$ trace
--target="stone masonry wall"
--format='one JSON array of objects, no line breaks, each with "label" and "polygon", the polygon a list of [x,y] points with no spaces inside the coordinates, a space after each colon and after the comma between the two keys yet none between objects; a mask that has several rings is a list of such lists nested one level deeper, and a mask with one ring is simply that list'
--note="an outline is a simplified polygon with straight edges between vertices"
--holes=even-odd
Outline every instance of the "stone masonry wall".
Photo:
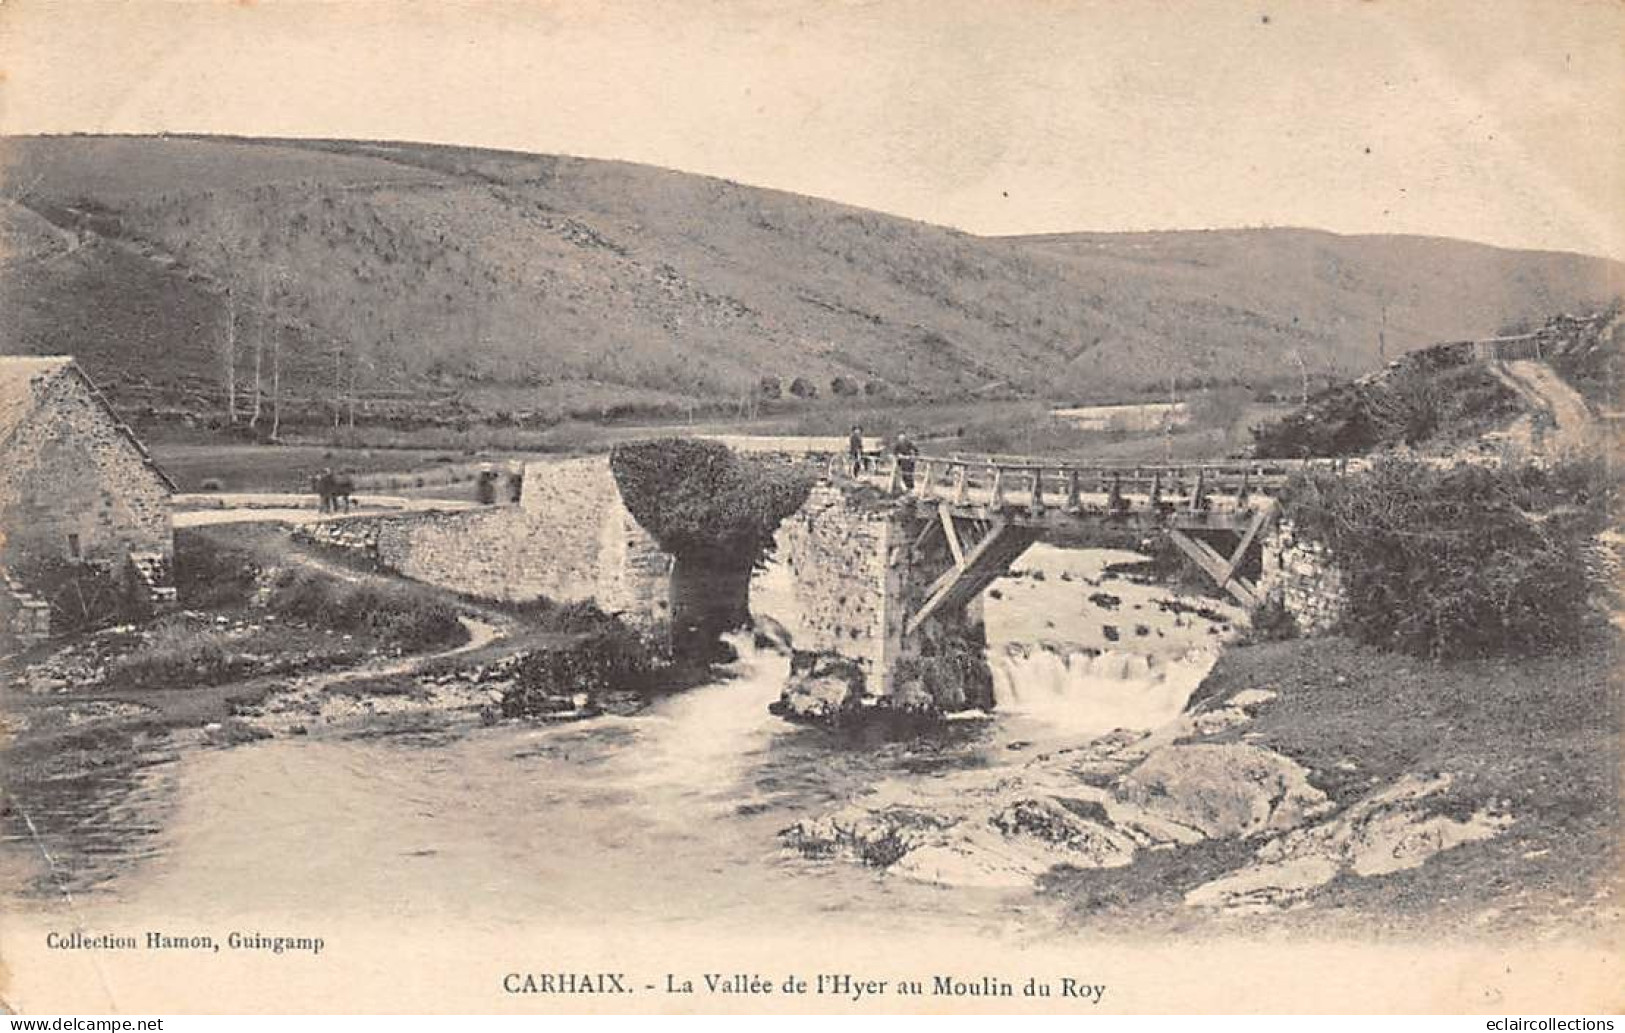
[{"label": "stone masonry wall", "polygon": [[0,647],[26,647],[49,639],[51,635],[51,617],[49,604],[24,588],[20,583],[9,581],[0,587]]},{"label": "stone masonry wall", "polygon": [[38,559],[72,559],[75,542],[80,559],[99,564],[122,576],[132,552],[156,555],[166,569],[173,557],[169,486],[147,462],[146,457],[76,374],[64,369],[36,383],[37,412],[18,426],[0,456],[0,565],[14,571]]},{"label": "stone masonry wall", "polygon": [[1335,628],[1344,615],[1346,604],[1343,572],[1336,564],[1323,543],[1300,535],[1292,522],[1282,517],[1262,540],[1262,590],[1267,597],[1279,598],[1284,608],[1294,619],[1301,633],[1308,635],[1322,634]]},{"label": "stone masonry wall", "polygon": [[789,568],[796,613],[785,623],[797,650],[836,653],[857,662],[864,669],[867,691],[879,695],[888,692],[897,615],[891,612],[898,594],[892,560],[894,524],[887,511],[865,508],[831,485],[814,486],[803,508],[780,525],[775,556]]},{"label": "stone masonry wall", "polygon": [[422,581],[483,598],[519,602],[545,597],[560,602],[592,600],[666,646],[669,635],[671,558],[626,510],[605,456],[527,464],[520,504],[468,511],[364,517],[316,525],[305,532],[312,540],[369,553],[384,567]]}]

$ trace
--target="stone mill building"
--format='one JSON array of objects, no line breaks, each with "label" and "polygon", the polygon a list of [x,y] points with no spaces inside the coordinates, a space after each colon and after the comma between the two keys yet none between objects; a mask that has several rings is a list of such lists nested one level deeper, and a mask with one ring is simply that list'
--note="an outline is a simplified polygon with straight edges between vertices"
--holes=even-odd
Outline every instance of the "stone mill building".
[{"label": "stone mill building", "polygon": [[73,358],[0,356],[0,567],[6,586],[0,594],[0,632],[27,643],[48,633],[48,607],[29,580],[31,572],[84,563],[97,567],[157,604],[172,600],[173,537],[169,504],[176,487]]}]

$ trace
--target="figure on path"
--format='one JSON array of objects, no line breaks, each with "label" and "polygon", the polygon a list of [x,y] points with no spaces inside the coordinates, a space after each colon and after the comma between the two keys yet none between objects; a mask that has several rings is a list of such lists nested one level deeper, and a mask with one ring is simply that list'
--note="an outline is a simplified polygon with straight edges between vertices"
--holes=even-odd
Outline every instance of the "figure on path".
[{"label": "figure on path", "polygon": [[893,447],[898,472],[905,490],[913,490],[914,484],[915,457],[919,454],[918,448],[913,442],[906,431],[902,431],[898,435]]},{"label": "figure on path", "polygon": [[349,470],[332,476],[330,484],[333,509],[338,510],[342,504],[343,511],[349,511],[353,504],[353,496],[356,489],[356,483],[353,475]]},{"label": "figure on path", "polygon": [[863,472],[864,444],[861,426],[854,425],[849,436],[849,457],[852,476],[857,477]]},{"label": "figure on path", "polygon": [[342,507],[346,512],[350,508],[355,487],[354,478],[348,474],[335,474],[331,468],[325,468],[314,480],[314,487],[319,499],[319,511],[324,513],[337,511]]},{"label": "figure on path", "polygon": [[319,474],[312,479],[312,485],[318,497],[318,504],[319,512],[325,513],[331,510],[333,502],[332,490],[333,474],[331,468],[323,468]]}]

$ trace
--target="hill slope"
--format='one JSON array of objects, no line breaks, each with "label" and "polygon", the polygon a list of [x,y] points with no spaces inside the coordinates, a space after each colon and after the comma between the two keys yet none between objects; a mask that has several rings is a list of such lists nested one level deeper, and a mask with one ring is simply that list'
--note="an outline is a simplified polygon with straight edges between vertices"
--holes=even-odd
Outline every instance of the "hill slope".
[{"label": "hill slope", "polygon": [[806,378],[827,396],[835,376],[908,397],[947,397],[998,384],[1017,394],[1098,398],[1166,389],[1168,382],[1287,382],[1374,366],[1385,307],[1389,354],[1444,338],[1482,336],[1516,320],[1599,306],[1625,281],[1620,264],[1573,255],[1513,252],[1447,240],[1338,236],[1299,230],[985,238],[805,197],[632,164],[421,145],[324,141],[69,137],[6,139],[0,205],[0,352],[74,352],[123,405],[220,409],[227,342],[234,342],[238,385],[249,383],[256,344],[267,372],[276,350],[292,417],[319,417],[354,387],[373,414],[557,414],[741,397],[767,378]]}]

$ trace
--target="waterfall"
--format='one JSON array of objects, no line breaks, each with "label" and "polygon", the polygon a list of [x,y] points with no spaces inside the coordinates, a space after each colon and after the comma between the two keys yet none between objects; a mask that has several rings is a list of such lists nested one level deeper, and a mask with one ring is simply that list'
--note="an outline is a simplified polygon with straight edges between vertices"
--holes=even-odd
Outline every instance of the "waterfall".
[{"label": "waterfall", "polygon": [[1187,703],[1191,694],[1218,658],[1215,650],[1195,647],[1176,657],[1162,658],[1114,650],[1103,651],[1012,643],[990,648],[988,658],[992,672],[997,712],[1028,717],[1067,734],[1100,735],[1117,729],[1148,730],[1175,718]]}]

